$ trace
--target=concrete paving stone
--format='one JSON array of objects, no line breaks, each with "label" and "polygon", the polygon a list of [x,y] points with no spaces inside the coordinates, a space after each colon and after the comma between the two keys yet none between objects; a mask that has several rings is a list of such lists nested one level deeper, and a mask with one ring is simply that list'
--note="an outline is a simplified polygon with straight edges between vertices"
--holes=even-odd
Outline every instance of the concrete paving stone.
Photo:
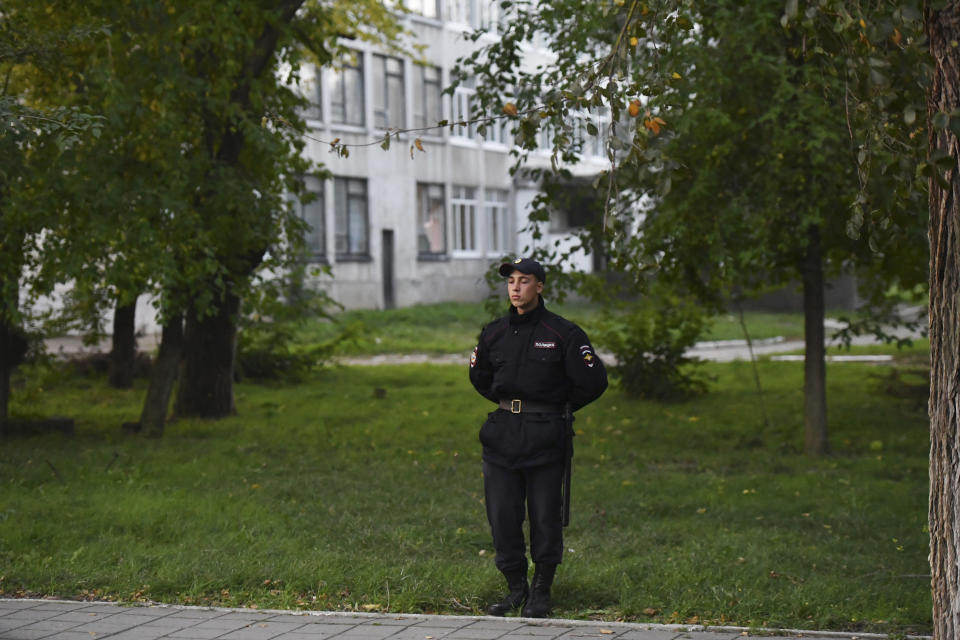
[{"label": "concrete paving stone", "polygon": [[459,628],[471,623],[473,619],[460,617],[441,617],[437,618],[432,618],[423,622],[423,623],[432,627],[440,627]]},{"label": "concrete paving stone", "polygon": [[73,627],[72,630],[86,632],[92,634],[102,635],[107,634],[113,634],[133,628],[135,625],[125,624],[112,624],[107,620],[88,623]]},{"label": "concrete paving stone", "polygon": [[59,611],[64,613],[84,608],[89,606],[89,603],[81,602],[42,602],[33,601],[31,609],[37,611],[42,611],[55,612]]},{"label": "concrete paving stone", "polygon": [[425,624],[412,626],[401,629],[395,631],[393,638],[406,638],[422,640],[429,636],[431,640],[446,637],[458,631],[459,627],[451,627],[435,626],[431,620],[429,626]]},{"label": "concrete paving stone", "polygon": [[31,623],[20,628],[31,630],[45,630],[50,632],[70,630],[78,627],[79,623],[75,622],[62,621],[52,620],[41,620]]},{"label": "concrete paving stone", "polygon": [[380,618],[363,623],[368,626],[410,626],[420,624],[425,621],[421,618],[412,618],[399,616],[397,617],[388,617]]},{"label": "concrete paving stone", "polygon": [[150,628],[165,629],[169,631],[173,631],[190,627],[197,625],[201,621],[196,619],[182,618],[176,618],[168,616],[163,618],[151,619],[140,626]]},{"label": "concrete paving stone", "polygon": [[158,640],[161,638],[169,638],[173,636],[168,635],[167,629],[145,627],[141,626],[117,633],[117,634],[110,636],[110,640]]},{"label": "concrete paving stone", "polygon": [[340,632],[340,637],[348,638],[357,635],[364,635],[365,637],[382,638],[390,637],[395,634],[411,628],[410,626],[377,625],[371,624],[365,624],[363,625],[357,625],[350,627],[346,627]]},{"label": "concrete paving stone", "polygon": [[743,638],[738,632],[728,631],[724,631],[720,632],[716,631],[707,632],[703,631],[678,631],[675,637],[678,640],[730,640]]},{"label": "concrete paving stone", "polygon": [[329,613],[319,612],[310,615],[323,621],[333,624],[340,624],[353,626],[366,624],[373,621],[377,620],[377,618],[358,616],[340,613]]},{"label": "concrete paving stone", "polygon": [[195,626],[171,632],[162,637],[181,640],[210,640],[216,638],[221,638],[224,634],[229,632],[222,629],[212,628],[200,628]]},{"label": "concrete paving stone", "polygon": [[321,640],[330,636],[324,635],[322,628],[316,625],[313,625],[296,631],[288,633],[283,636],[283,640]]},{"label": "concrete paving stone", "polygon": [[[12,629],[19,628],[31,624],[31,621],[17,620],[8,620],[4,618],[0,617],[0,633],[7,630]],[[2,638],[1,634],[0,638]]]},{"label": "concrete paving stone", "polygon": [[469,626],[456,630],[447,636],[448,640],[493,640],[509,633],[512,629],[503,627],[499,628],[494,628],[473,626]]},{"label": "concrete paving stone", "polygon": [[10,609],[18,609],[31,608],[37,606],[37,602],[32,600],[0,600],[0,611]]},{"label": "concrete paving stone", "polygon": [[52,636],[48,636],[46,640],[96,640],[99,638],[103,638],[112,637],[107,634],[92,634],[88,632],[80,632],[71,630],[69,631],[59,632]]},{"label": "concrete paving stone", "polygon": [[223,610],[203,609],[177,609],[170,617],[190,619],[209,619],[222,617],[231,613]]},{"label": "concrete paving stone", "polygon": [[65,613],[50,615],[49,611],[45,617],[50,620],[56,620],[59,622],[75,622],[79,624],[96,620],[105,620],[111,616],[100,613],[81,611],[68,611]]},{"label": "concrete paving stone", "polygon": [[162,619],[165,616],[155,615],[147,616],[134,614],[124,611],[108,618],[107,621],[112,624],[125,624],[130,626],[146,624],[158,619]]},{"label": "concrete paving stone", "polygon": [[79,610],[88,613],[102,615],[115,615],[122,609],[118,604],[98,603],[88,603]]},{"label": "concrete paving stone", "polygon": [[535,636],[544,638],[549,637],[558,637],[563,635],[569,631],[572,627],[553,626],[536,626],[528,625],[520,628],[513,632],[510,632],[509,636],[517,636],[524,637]]},{"label": "concrete paving stone", "polygon": [[35,621],[49,618],[52,615],[47,611],[38,611],[31,609],[18,609],[10,612],[3,616],[4,619],[17,620]]},{"label": "concrete paving stone", "polygon": [[127,615],[149,617],[162,617],[171,615],[178,610],[169,607],[145,606],[133,605],[135,606],[124,607],[118,615]]},{"label": "concrete paving stone", "polygon": [[302,626],[301,624],[281,623],[259,622],[225,634],[220,637],[224,640],[268,640],[296,630]]},{"label": "concrete paving stone", "polygon": [[[21,627],[4,632],[4,640],[38,640],[49,637],[56,632],[37,630],[29,630]],[[88,635],[86,640],[90,640],[89,635]]]},{"label": "concrete paving stone", "polygon": [[[335,636],[324,636],[329,638],[331,637],[337,640],[384,640],[383,636],[367,636],[356,633],[349,635],[342,633]],[[309,630],[309,627],[305,625],[302,629]],[[399,636],[390,636],[391,640]],[[423,640],[419,638],[415,640]]]},{"label": "concrete paving stone", "polygon": [[515,622],[508,619],[482,618],[474,621],[468,628],[473,629],[489,629],[503,632],[504,633],[518,629],[526,625],[522,622]]},{"label": "concrete paving stone", "polygon": [[658,629],[634,630],[627,631],[618,637],[618,640],[673,640],[679,635],[677,631]]}]

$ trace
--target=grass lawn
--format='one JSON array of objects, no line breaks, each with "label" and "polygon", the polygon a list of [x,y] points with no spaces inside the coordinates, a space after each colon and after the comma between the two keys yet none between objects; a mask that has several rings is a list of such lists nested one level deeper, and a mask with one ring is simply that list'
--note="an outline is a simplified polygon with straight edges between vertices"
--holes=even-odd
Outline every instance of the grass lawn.
[{"label": "grass lawn", "polygon": [[[450,303],[433,305],[422,305],[385,311],[354,310],[338,313],[334,322],[322,321],[310,323],[302,330],[301,339],[306,345],[330,341],[341,331],[350,328],[353,338],[337,345],[337,353],[341,355],[368,355],[417,351],[428,353],[468,353],[474,345],[482,325],[493,319],[482,303]],[[803,334],[803,318],[801,314],[785,314],[746,312],[745,319],[751,339],[761,339],[782,336],[788,339],[801,339]],[[589,334],[600,319],[599,308],[585,303],[553,304],[547,301],[548,308],[580,324]],[[738,316],[731,314],[722,314],[713,318],[710,328],[704,333],[703,340],[745,339]]]},{"label": "grass lawn", "polygon": [[[409,365],[370,367],[328,367],[298,385],[237,385],[238,416],[220,421],[178,421],[158,441],[121,435],[119,424],[137,417],[145,388],[115,392],[99,379],[47,374],[15,390],[13,412],[75,416],[77,435],[9,439],[0,450],[0,592],[234,606],[476,614],[502,590],[484,514],[477,430],[490,405],[469,387],[465,366]],[[924,401],[890,391],[889,367],[858,363],[828,364],[832,455],[818,460],[803,456],[802,363],[762,361],[765,424],[749,363],[705,364],[712,392],[684,403],[660,404],[629,399],[614,388],[577,416],[572,524],[566,531],[566,555],[555,585],[556,614],[563,617],[929,634],[931,623],[926,530],[928,430]],[[475,336],[479,318],[465,313],[458,321]],[[899,356],[922,364],[925,343]]]}]

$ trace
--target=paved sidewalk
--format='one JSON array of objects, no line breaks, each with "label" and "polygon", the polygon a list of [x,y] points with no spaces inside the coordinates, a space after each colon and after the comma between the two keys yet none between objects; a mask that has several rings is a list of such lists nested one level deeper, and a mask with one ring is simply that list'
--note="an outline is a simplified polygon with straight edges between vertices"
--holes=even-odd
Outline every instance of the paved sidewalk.
[{"label": "paved sidewalk", "polygon": [[[605,623],[565,620],[539,620],[491,617],[272,611],[151,605],[126,606],[109,603],[20,599],[0,599],[0,640],[86,640],[108,638],[112,640],[148,640],[169,639],[192,640],[589,640],[730,640],[773,635],[734,627],[717,627]],[[848,640],[859,638],[888,638],[884,635],[829,632],[778,632],[779,637],[842,638]]]}]

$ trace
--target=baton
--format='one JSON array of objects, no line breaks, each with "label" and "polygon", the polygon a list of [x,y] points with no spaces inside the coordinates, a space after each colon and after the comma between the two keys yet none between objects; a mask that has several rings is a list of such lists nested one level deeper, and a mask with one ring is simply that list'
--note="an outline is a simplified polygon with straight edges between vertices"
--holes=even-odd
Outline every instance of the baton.
[{"label": "baton", "polygon": [[561,503],[561,521],[563,527],[568,527],[570,520],[570,502],[572,463],[573,452],[572,439],[574,434],[572,425],[573,419],[570,403],[565,403],[564,416],[567,431],[565,438],[564,462],[561,489],[562,496]]}]

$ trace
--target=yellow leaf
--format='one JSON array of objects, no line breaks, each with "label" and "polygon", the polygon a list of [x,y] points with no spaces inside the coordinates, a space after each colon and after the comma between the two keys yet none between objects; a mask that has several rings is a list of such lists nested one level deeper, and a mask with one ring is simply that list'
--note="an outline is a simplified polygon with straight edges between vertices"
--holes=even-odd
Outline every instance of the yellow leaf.
[{"label": "yellow leaf", "polygon": [[863,18],[862,17],[859,21],[861,28],[866,28],[866,24]]},{"label": "yellow leaf", "polygon": [[613,630],[607,629],[600,629],[600,633],[603,634],[613,634],[614,632]]},{"label": "yellow leaf", "polygon": [[629,103],[628,111],[631,117],[637,117],[640,112],[641,105],[639,100],[634,100]]},{"label": "yellow leaf", "polygon": [[679,73],[675,72],[672,73],[672,78],[675,79],[681,79],[682,77]]},{"label": "yellow leaf", "polygon": [[517,106],[511,102],[507,102],[503,107],[502,112],[510,117],[517,116],[518,112]]},{"label": "yellow leaf", "polygon": [[361,607],[367,612],[379,610],[382,608],[380,604],[366,604]]},{"label": "yellow leaf", "polygon": [[638,38],[634,36],[630,38],[629,42],[631,47],[636,47],[638,44]]},{"label": "yellow leaf", "polygon": [[650,607],[643,609],[643,614],[647,615],[648,616],[653,616],[658,614],[660,610]]},{"label": "yellow leaf", "polygon": [[418,150],[422,152],[426,152],[423,146],[422,141],[420,138],[416,138],[414,142],[415,145]]}]

